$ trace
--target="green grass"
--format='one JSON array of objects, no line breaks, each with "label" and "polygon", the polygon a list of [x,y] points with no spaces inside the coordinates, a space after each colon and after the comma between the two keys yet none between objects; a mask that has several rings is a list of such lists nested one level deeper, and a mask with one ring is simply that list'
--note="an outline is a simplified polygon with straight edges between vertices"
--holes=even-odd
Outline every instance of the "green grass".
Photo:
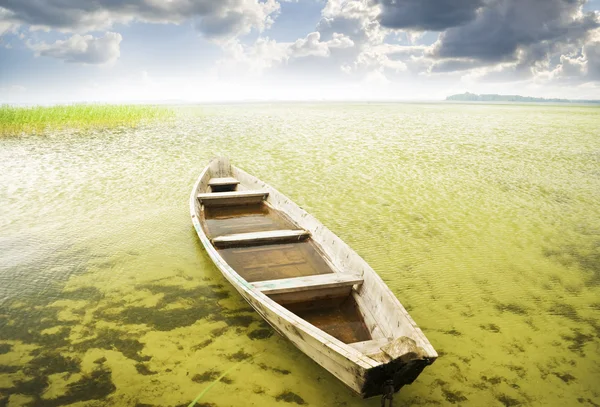
[{"label": "green grass", "polygon": [[123,127],[135,127],[144,121],[171,118],[174,112],[166,107],[137,105],[111,105],[89,104],[78,104],[76,105],[64,105],[48,107],[13,107],[8,105],[0,106],[0,136],[11,136],[25,134],[42,134],[48,131],[70,128],[81,130]]}]

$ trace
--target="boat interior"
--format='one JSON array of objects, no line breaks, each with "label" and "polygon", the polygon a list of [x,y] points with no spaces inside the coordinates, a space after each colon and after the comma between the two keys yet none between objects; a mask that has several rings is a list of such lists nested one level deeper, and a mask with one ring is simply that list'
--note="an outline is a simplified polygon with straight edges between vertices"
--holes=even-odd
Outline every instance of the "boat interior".
[{"label": "boat interior", "polygon": [[210,178],[205,191],[197,195],[200,205],[202,227],[214,246],[226,262],[242,277],[276,302],[306,321],[347,344],[356,344],[359,349],[367,343],[373,342],[372,334],[365,323],[366,318],[373,320],[373,316],[367,316],[357,303],[358,297],[355,289],[363,283],[362,277],[336,269],[322,249],[311,237],[309,233],[301,228],[283,212],[277,210],[267,202],[268,191],[246,189],[237,179],[230,177]]}]

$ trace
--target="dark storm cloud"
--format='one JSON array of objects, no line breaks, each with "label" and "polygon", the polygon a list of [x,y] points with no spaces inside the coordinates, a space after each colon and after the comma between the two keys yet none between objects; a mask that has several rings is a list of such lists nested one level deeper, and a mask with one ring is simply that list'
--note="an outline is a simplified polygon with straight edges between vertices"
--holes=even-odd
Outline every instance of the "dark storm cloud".
[{"label": "dark storm cloud", "polygon": [[389,28],[398,29],[407,29],[423,31],[442,31],[448,28],[459,26],[473,20],[476,16],[476,12],[483,4],[483,0],[376,0],[382,7],[382,11],[379,17],[381,25]]},{"label": "dark storm cloud", "polygon": [[[487,66],[494,67],[501,63],[514,63],[509,69],[519,73],[519,77],[531,75],[534,69],[541,70],[562,54],[570,54],[590,41],[593,31],[600,27],[600,13],[584,8],[587,0],[373,0],[382,8],[378,20],[383,27],[418,31],[441,31],[439,39],[425,56],[433,60],[428,72],[439,73],[461,71]],[[588,77],[593,77],[594,63],[588,63]],[[589,47],[590,56],[593,62],[595,48]]]},{"label": "dark storm cloud", "polygon": [[5,13],[0,13],[4,21],[45,27],[62,30],[84,32],[107,28],[116,23],[125,23],[133,20],[160,23],[180,23],[189,19],[197,20],[195,26],[209,37],[228,37],[246,33],[252,28],[263,29],[270,21],[270,15],[279,9],[279,4],[274,0],[226,0],[222,1],[204,0],[178,0],[166,1],[144,0],[97,0],[93,1],[73,0],[0,0],[0,10],[5,9]]},{"label": "dark storm cloud", "polygon": [[580,45],[587,37],[590,31],[600,26],[598,15],[593,12],[582,14],[580,12],[585,0],[495,0],[480,10],[475,19],[464,25],[450,28],[443,33],[432,54],[439,58],[469,58],[491,62],[489,63],[516,60],[518,50],[533,62],[547,57],[549,53],[556,51],[559,46],[570,45]]}]

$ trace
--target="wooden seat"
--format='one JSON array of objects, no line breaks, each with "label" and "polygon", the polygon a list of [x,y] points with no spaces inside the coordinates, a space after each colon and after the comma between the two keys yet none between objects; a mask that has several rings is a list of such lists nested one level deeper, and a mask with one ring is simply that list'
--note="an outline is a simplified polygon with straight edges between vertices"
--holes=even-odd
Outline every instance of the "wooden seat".
[{"label": "wooden seat", "polygon": [[268,244],[287,243],[305,240],[311,234],[305,230],[274,230],[272,231],[268,231],[244,233],[226,235],[214,238],[212,240],[213,245],[218,248],[254,246]]},{"label": "wooden seat", "polygon": [[223,177],[221,178],[211,178],[209,181],[209,186],[213,187],[215,186],[219,186],[236,185],[240,184],[240,181],[232,177]]},{"label": "wooden seat", "polygon": [[233,191],[237,189],[238,184],[240,184],[240,181],[234,178],[230,177],[223,177],[221,178],[211,178],[209,181],[209,186],[212,192],[220,192]]},{"label": "wooden seat", "polygon": [[303,291],[338,288],[343,287],[350,287],[354,285],[362,284],[363,278],[359,276],[343,273],[331,273],[301,277],[273,280],[255,282],[251,284],[263,293],[269,295],[291,293]]},{"label": "wooden seat", "polygon": [[200,193],[197,197],[203,205],[210,206],[243,205],[252,204],[261,202],[268,197],[269,193],[268,191],[256,190],[246,190],[242,191],[219,192],[205,193]]}]

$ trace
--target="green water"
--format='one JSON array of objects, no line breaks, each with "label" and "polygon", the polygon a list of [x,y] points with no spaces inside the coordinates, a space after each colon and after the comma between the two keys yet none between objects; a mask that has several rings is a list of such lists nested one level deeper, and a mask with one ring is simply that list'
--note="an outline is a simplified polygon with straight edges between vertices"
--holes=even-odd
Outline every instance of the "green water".
[{"label": "green water", "polygon": [[[395,397],[395,405],[536,406],[600,406],[600,110],[591,107],[428,104],[283,104],[180,107],[174,120],[133,129],[84,133],[71,132],[0,140],[0,406],[184,406],[204,391],[198,406],[379,406],[379,399],[363,401],[265,325],[228,284],[204,253],[189,219],[188,198],[193,183],[210,156],[229,155],[237,165],[283,191],[352,246],[381,275],[437,349],[441,358]],[[208,388],[224,372],[222,381]]]}]

